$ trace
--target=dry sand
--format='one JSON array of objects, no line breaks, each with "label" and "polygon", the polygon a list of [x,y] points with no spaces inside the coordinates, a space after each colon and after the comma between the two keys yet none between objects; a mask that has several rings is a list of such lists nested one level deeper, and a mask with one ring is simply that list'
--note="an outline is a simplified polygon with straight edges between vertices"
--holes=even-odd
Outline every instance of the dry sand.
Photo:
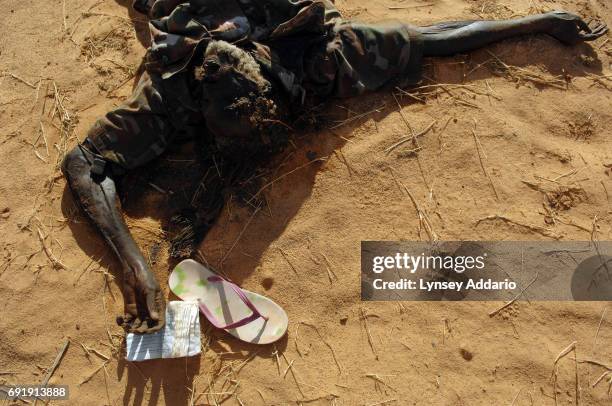
[{"label": "dry sand", "polygon": [[[391,173],[407,187],[430,217],[433,231],[442,239],[589,240],[595,220],[595,239],[612,238],[612,43],[605,37],[591,44],[567,48],[546,37],[513,40],[488,48],[509,66],[518,66],[529,72],[492,65],[487,50],[429,62],[428,74],[437,83],[424,104],[400,96],[402,113],[416,133],[436,120],[433,130],[421,137],[418,157],[409,142],[388,154],[384,151],[409,132],[389,91],[361,99],[337,103],[346,109],[346,119],[368,112],[335,128],[301,137],[280,169],[271,171],[269,181],[308,162],[311,151],[327,160],[297,169],[264,191],[270,206],[256,213],[229,203],[201,248],[206,257],[247,289],[268,295],[288,310],[290,334],[275,346],[245,346],[223,333],[207,331],[202,358],[129,364],[121,360],[120,343],[123,335],[114,317],[122,312],[119,268],[100,238],[76,209],[56,166],[64,151],[81,139],[96,117],[121,102],[129,93],[147,41],[141,16],[129,11],[127,1],[2,1],[0,12],[0,380],[8,383],[40,383],[67,338],[71,343],[49,382],[70,385],[70,404],[611,405],[609,375],[594,386],[604,367],[576,361],[572,352],[557,363],[556,397],[551,375],[556,355],[575,341],[578,361],[594,360],[612,367],[612,306],[603,314],[607,303],[517,303],[496,317],[488,317],[502,303],[362,303],[359,296],[359,246],[362,239],[412,240],[428,238],[424,229],[419,233],[418,215],[406,193],[399,188]],[[608,1],[338,0],[338,7],[349,17],[367,21],[393,17],[423,24],[442,20],[506,17],[560,8],[612,23],[612,4]],[[164,195],[150,186],[130,195],[126,204],[130,225],[166,291],[169,271],[167,238],[162,231]],[[548,197],[522,181],[556,187]],[[221,267],[219,262],[243,233]],[[171,189],[172,184],[162,178],[158,186]],[[477,220],[497,214],[508,219]],[[473,129],[481,146],[480,160]],[[338,277],[330,280],[327,267]],[[388,6],[423,7],[389,9]]]}]

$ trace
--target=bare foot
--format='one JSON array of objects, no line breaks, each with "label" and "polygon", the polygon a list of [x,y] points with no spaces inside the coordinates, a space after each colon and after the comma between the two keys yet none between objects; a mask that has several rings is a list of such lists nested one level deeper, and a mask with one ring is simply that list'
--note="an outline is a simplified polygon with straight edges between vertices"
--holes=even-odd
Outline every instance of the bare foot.
[{"label": "bare foot", "polygon": [[165,323],[165,302],[159,285],[152,273],[147,268],[129,269],[124,272],[124,284],[123,288],[125,307],[125,316],[117,318],[117,323],[122,326],[129,332],[145,334],[157,331],[163,327]]},{"label": "bare foot", "polygon": [[562,11],[554,11],[547,14],[552,18],[552,27],[548,33],[560,41],[566,44],[571,45],[584,41],[592,41],[602,36],[609,31],[605,23],[597,22],[588,24],[580,17],[574,14]]}]

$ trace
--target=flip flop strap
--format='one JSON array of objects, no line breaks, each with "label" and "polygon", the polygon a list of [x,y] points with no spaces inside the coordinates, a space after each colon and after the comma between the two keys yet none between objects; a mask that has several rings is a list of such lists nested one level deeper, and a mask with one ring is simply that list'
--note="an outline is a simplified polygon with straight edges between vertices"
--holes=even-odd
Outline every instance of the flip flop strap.
[{"label": "flip flop strap", "polygon": [[219,276],[211,276],[207,278],[209,282],[226,282],[243,302],[252,312],[252,314],[238,321],[225,325],[220,323],[206,305],[199,301],[198,301],[200,310],[215,327],[222,329],[230,329],[243,326],[259,318],[262,318],[267,321],[268,317],[263,316],[257,309],[242,290],[235,284]]}]

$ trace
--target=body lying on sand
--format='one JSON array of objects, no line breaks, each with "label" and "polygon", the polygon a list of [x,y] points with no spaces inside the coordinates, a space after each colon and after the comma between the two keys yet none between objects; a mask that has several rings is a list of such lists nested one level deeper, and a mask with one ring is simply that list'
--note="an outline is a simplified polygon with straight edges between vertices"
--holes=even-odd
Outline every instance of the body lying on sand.
[{"label": "body lying on sand", "polygon": [[152,44],[146,55],[146,69],[130,99],[95,122],[85,141],[66,156],[62,168],[75,198],[122,263],[125,315],[117,320],[129,331],[143,333],[157,331],[164,325],[165,303],[160,287],[123,219],[116,190],[116,182],[125,172],[148,163],[163,153],[167,146],[180,138],[198,139],[208,155],[222,157],[227,165],[240,165],[246,158],[260,162],[284,147],[298,111],[308,105],[335,98],[358,96],[392,86],[409,86],[419,81],[423,57],[447,56],[468,52],[498,41],[521,35],[547,34],[567,45],[598,39],[608,31],[602,23],[588,24],[575,14],[559,11],[501,21],[457,21],[419,27],[396,21],[366,24],[344,20],[332,3],[320,0],[293,2],[289,0],[135,0],[134,8],[149,15]]}]

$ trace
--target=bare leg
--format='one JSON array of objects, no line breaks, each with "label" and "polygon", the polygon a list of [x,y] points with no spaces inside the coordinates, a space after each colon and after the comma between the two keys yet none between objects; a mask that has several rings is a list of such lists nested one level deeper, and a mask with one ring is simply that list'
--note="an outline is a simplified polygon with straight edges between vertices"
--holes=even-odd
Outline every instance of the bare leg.
[{"label": "bare leg", "polygon": [[424,42],[424,56],[448,56],[460,53],[468,52],[498,41],[517,36],[535,34],[549,34],[565,44],[573,44],[583,41],[590,41],[598,38],[605,34],[608,30],[605,24],[600,23],[591,27],[579,17],[570,13],[558,11],[509,20],[489,21],[466,21],[443,23],[431,26],[417,28],[423,34]]},{"label": "bare leg", "polygon": [[124,280],[123,287],[125,306],[125,316],[122,323],[132,332],[147,333],[160,329],[164,324],[164,302],[159,285],[148,268],[145,260],[129,232],[121,214],[114,180],[105,174],[101,175],[93,175],[91,171],[94,155],[84,147],[76,146],[66,157],[63,162],[62,169],[70,187],[78,202],[112,248],[122,264]]}]

